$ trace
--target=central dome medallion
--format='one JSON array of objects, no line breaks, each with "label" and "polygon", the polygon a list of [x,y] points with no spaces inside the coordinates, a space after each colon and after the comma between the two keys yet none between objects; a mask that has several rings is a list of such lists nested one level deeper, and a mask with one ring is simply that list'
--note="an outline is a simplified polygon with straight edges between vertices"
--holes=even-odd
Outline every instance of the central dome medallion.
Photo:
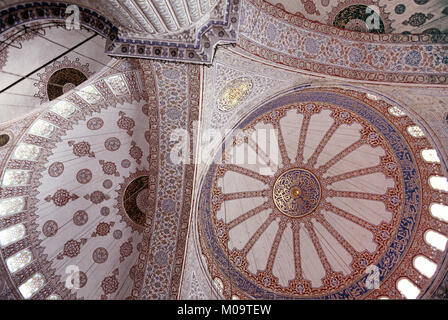
[{"label": "central dome medallion", "polygon": [[279,211],[285,215],[294,218],[300,218],[313,212],[318,207],[321,196],[321,189],[320,184],[315,175],[306,169],[298,168],[294,168],[288,170],[280,175],[277,179],[274,185],[272,194],[274,203]]}]

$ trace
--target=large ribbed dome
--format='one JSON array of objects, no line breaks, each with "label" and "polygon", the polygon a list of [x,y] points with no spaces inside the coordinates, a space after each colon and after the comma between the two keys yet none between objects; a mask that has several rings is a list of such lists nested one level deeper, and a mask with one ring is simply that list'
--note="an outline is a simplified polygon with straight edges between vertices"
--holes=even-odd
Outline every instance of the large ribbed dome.
[{"label": "large ribbed dome", "polygon": [[[440,175],[442,171],[423,160],[422,155],[413,150],[432,148],[423,133],[411,135],[412,121],[396,108],[373,95],[335,88],[317,89],[295,90],[266,103],[246,117],[230,136],[208,171],[202,185],[197,219],[202,251],[206,258],[211,277],[223,285],[223,296],[235,295],[247,298],[370,298],[382,296],[393,298],[401,296],[394,283],[407,273],[404,265],[411,265],[418,252],[436,261],[441,254],[436,255],[427,243],[416,250],[416,245],[424,243],[424,233],[436,220],[427,209],[440,194],[428,184],[430,177]],[[380,289],[374,287],[370,277],[374,272],[379,273]],[[423,279],[410,277],[418,283],[424,285]],[[402,120],[393,124],[398,115]]]}]

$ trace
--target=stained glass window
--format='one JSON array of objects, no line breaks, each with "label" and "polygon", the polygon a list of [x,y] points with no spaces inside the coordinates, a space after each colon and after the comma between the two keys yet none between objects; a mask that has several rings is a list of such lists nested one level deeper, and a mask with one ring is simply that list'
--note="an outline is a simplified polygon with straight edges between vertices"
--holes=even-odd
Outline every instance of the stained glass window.
[{"label": "stained glass window", "polygon": [[379,100],[379,98],[375,95],[368,93],[367,96],[368,98],[375,101]]},{"label": "stained glass window", "polygon": [[30,298],[44,286],[45,282],[45,278],[39,273],[36,274],[32,276],[32,277],[19,287],[19,290],[25,299],[29,299]]},{"label": "stained glass window", "polygon": [[433,176],[429,179],[431,187],[436,190],[448,192],[448,181],[446,177],[437,176]]},{"label": "stained glass window", "polygon": [[440,159],[439,158],[436,150],[432,149],[424,149],[426,150],[422,150],[422,155],[423,159],[427,162],[434,163],[440,163]]},{"label": "stained glass window", "polygon": [[389,113],[390,113],[394,116],[398,117],[402,117],[406,115],[407,114],[403,112],[400,108],[393,106],[388,109]]},{"label": "stained glass window", "polygon": [[404,296],[408,299],[416,299],[420,293],[420,289],[412,283],[409,279],[405,278],[401,279],[397,282],[397,288],[403,296]]},{"label": "stained glass window", "polygon": [[24,238],[26,233],[26,230],[24,225],[23,224],[19,224],[8,228],[1,231],[0,232],[0,245],[4,247],[5,247]]},{"label": "stained glass window", "polygon": [[29,133],[34,135],[41,136],[47,138],[51,136],[55,129],[55,126],[43,120],[38,119],[33,125],[28,132]]},{"label": "stained glass window", "polygon": [[25,199],[22,197],[17,197],[13,198],[9,198],[0,200],[0,217],[5,217],[19,212],[23,210],[25,205]]},{"label": "stained glass window", "polygon": [[79,91],[77,94],[88,103],[93,104],[97,103],[102,100],[102,96],[101,95],[97,89],[91,85],[89,85]]},{"label": "stained glass window", "polygon": [[430,207],[430,211],[432,215],[433,216],[438,219],[444,222],[448,222],[448,206],[436,203],[433,203]]},{"label": "stained glass window", "polygon": [[15,159],[24,160],[30,160],[32,161],[37,160],[38,157],[41,149],[38,147],[33,145],[22,143],[20,143],[15,150],[13,154],[13,158]]},{"label": "stained glass window", "polygon": [[217,277],[217,278],[214,279],[214,283],[215,287],[219,292],[221,294],[223,293],[224,287],[223,283],[221,279]]},{"label": "stained glass window", "polygon": [[425,135],[423,130],[418,126],[411,126],[407,128],[408,133],[412,136],[418,138],[424,137]]},{"label": "stained glass window", "polygon": [[30,175],[30,171],[18,170],[7,170],[4,175],[3,180],[3,186],[20,186],[25,185],[29,183]]},{"label": "stained glass window", "polygon": [[448,238],[443,235],[439,233],[432,230],[430,230],[425,233],[425,241],[430,245],[441,251],[445,250],[446,245]]},{"label": "stained glass window", "polygon": [[29,264],[32,260],[33,256],[30,250],[29,249],[25,249],[10,257],[6,260],[7,265],[10,272],[13,273],[23,268]]},{"label": "stained glass window", "polygon": [[437,268],[436,264],[425,257],[420,255],[414,259],[414,267],[422,274],[428,278],[431,278],[435,273]]},{"label": "stained glass window", "polygon": [[106,82],[109,86],[114,94],[118,96],[128,94],[129,92],[125,81],[121,75],[115,75],[105,79]]},{"label": "stained glass window", "polygon": [[73,114],[76,110],[76,108],[72,103],[65,101],[61,101],[52,107],[51,110],[52,111],[61,116],[65,118],[67,118]]}]

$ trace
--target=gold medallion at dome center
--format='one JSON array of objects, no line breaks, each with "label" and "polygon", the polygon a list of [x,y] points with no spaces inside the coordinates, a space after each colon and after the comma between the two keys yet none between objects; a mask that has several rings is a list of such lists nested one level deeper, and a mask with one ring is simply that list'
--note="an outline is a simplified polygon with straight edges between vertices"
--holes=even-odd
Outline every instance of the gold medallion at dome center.
[{"label": "gold medallion at dome center", "polygon": [[292,187],[294,188],[291,188],[291,196],[294,198],[299,198],[302,192],[301,192],[300,188],[296,187]]},{"label": "gold medallion at dome center", "polygon": [[273,200],[278,210],[289,217],[296,218],[302,217],[311,213],[316,209],[319,204],[321,196],[321,188],[318,180],[315,175],[306,169],[298,168],[293,168],[281,174],[274,184],[273,191]]}]

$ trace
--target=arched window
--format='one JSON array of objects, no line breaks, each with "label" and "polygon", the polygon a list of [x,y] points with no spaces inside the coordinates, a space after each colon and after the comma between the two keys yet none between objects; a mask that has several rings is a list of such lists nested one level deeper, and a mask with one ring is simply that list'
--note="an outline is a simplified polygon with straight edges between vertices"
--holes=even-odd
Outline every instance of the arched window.
[{"label": "arched window", "polygon": [[114,75],[105,79],[105,81],[108,85],[114,94],[114,95],[118,96],[125,95],[129,92],[127,87],[126,82],[122,76],[120,75]]},{"label": "arched window", "polygon": [[27,133],[48,138],[51,136],[55,129],[55,126],[48,122],[38,119],[33,125]]},{"label": "arched window", "polygon": [[24,238],[26,231],[25,226],[22,224],[18,224],[4,230],[0,231],[0,245],[4,247],[7,246]]},{"label": "arched window", "polygon": [[223,294],[224,288],[224,286],[222,280],[220,278],[216,277],[214,280],[214,284],[216,289],[217,289],[220,294]]},{"label": "arched window", "polygon": [[437,269],[437,265],[433,262],[425,257],[420,255],[415,258],[413,263],[415,268],[422,274],[428,278],[431,278],[435,273]]},{"label": "arched window", "polygon": [[77,92],[78,95],[83,99],[90,104],[94,104],[97,103],[102,100],[102,96],[94,86],[90,85],[89,85]]},{"label": "arched window", "polygon": [[377,101],[380,99],[375,95],[368,93],[367,92],[367,97],[372,100]]},{"label": "arched window", "polygon": [[431,187],[436,190],[448,192],[448,181],[446,177],[436,176],[431,176],[429,180]]},{"label": "arched window", "polygon": [[13,158],[15,159],[22,160],[28,160],[32,161],[37,160],[38,157],[40,152],[41,148],[38,147],[33,145],[22,143],[20,143],[15,150],[13,154]]},{"label": "arched window", "polygon": [[448,222],[448,206],[436,203],[432,203],[434,204],[431,204],[430,209],[431,215],[440,220],[444,222]]},{"label": "arched window", "polygon": [[30,171],[18,170],[7,170],[4,175],[3,180],[3,186],[22,186],[28,184],[30,179]]},{"label": "arched window", "polygon": [[430,245],[441,251],[444,251],[445,249],[448,238],[441,234],[432,230],[430,230],[425,233],[425,241]]},{"label": "arched window", "polygon": [[13,198],[9,198],[0,200],[0,217],[4,217],[20,212],[24,209],[25,203],[25,199],[22,197],[17,197]]},{"label": "arched window", "polygon": [[440,163],[440,160],[438,156],[437,151],[433,149],[424,149],[426,150],[422,150],[422,156],[425,161],[431,163]]},{"label": "arched window", "polygon": [[423,130],[418,126],[411,126],[407,128],[408,133],[412,136],[418,138],[424,137],[425,135]]},{"label": "arched window", "polygon": [[36,274],[32,276],[32,277],[19,287],[19,290],[24,298],[27,299],[31,298],[31,297],[43,287],[45,283],[45,278],[39,273]]},{"label": "arched window", "polygon": [[393,106],[388,109],[389,113],[390,113],[394,116],[398,117],[402,117],[406,115],[407,114],[403,112],[400,108]]},{"label": "arched window", "polygon": [[32,260],[33,256],[30,250],[29,249],[25,249],[8,258],[6,261],[8,268],[11,273],[14,273],[28,265]]},{"label": "arched window", "polygon": [[420,293],[420,289],[412,283],[409,279],[405,278],[401,278],[397,283],[397,288],[403,296],[407,298],[408,299],[416,299]]},{"label": "arched window", "polygon": [[67,118],[71,116],[76,111],[76,107],[71,103],[66,101],[61,101],[55,105],[51,108],[51,111],[65,118]]}]

